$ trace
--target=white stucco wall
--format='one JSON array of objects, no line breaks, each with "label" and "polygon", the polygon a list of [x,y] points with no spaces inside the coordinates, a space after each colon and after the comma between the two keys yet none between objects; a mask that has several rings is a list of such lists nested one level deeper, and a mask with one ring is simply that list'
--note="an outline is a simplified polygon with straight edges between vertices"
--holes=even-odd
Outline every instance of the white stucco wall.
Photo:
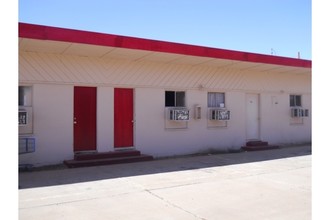
[{"label": "white stucco wall", "polygon": [[[140,88],[135,90],[136,94],[136,147],[143,152],[151,154],[157,157],[166,156],[188,154],[211,151],[215,150],[220,151],[239,149],[245,141],[245,132],[244,109],[241,105],[244,103],[244,93],[234,92],[226,92],[226,106],[231,111],[232,119],[228,122],[226,127],[208,127],[207,108],[207,90],[186,90],[186,94],[187,106],[190,110],[190,119],[187,123],[187,128],[177,129],[173,129],[165,127],[166,121],[164,114],[165,104],[165,89],[154,89]],[[196,104],[200,105],[202,109],[202,118],[197,120],[193,118],[194,108]],[[183,123],[181,122],[169,122],[172,123]]]},{"label": "white stucco wall", "polygon": [[262,94],[261,97],[261,138],[275,144],[288,144],[310,142],[311,140],[311,94],[302,94],[302,107],[310,110],[310,117],[302,118],[298,119],[299,123],[292,123],[292,119],[290,115],[289,98],[290,93],[280,93],[276,94],[272,93],[273,94]]},{"label": "white stucco wall", "polygon": [[36,139],[36,148],[34,153],[24,154],[20,155],[19,160],[20,164],[33,164],[37,166],[49,164],[55,164],[71,157],[73,153],[73,95],[73,87],[66,85],[33,84],[33,95],[32,99],[33,105],[33,134]]},{"label": "white stucco wall", "polygon": [[114,120],[114,112],[113,103],[114,89],[111,87],[98,87],[97,90],[97,148],[98,152],[105,152],[113,150],[114,136],[113,122]]}]

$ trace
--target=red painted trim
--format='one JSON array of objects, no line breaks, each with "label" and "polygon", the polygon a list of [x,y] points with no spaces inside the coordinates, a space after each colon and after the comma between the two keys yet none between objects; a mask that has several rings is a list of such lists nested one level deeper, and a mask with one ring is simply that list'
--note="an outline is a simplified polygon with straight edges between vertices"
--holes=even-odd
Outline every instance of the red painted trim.
[{"label": "red painted trim", "polygon": [[130,37],[85,31],[61,28],[23,23],[19,23],[19,37],[43,40],[47,40],[62,41],[66,42],[88,44],[102,46],[107,46],[120,48],[144,50],[156,52],[162,52],[205,57],[251,62],[289,66],[311,68],[312,64],[312,60],[307,60],[292,58],[268,55],[237,51],[221,49],[177,43]]}]

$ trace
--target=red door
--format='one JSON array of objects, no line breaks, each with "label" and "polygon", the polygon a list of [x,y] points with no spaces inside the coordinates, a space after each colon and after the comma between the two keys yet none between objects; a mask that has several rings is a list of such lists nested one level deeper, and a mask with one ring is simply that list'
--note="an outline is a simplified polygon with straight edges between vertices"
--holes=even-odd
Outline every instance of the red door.
[{"label": "red door", "polygon": [[129,147],[133,147],[133,125],[134,121],[133,116],[133,89],[129,89],[115,88],[114,93],[114,148]]},{"label": "red door", "polygon": [[74,147],[74,151],[83,151],[96,150],[96,87],[74,87]]}]

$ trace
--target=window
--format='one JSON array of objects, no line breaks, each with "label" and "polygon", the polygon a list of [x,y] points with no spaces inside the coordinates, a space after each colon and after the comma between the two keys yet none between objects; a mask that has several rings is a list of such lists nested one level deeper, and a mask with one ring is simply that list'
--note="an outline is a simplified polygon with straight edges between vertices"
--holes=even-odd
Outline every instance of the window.
[{"label": "window", "polygon": [[300,107],[302,106],[301,101],[301,95],[290,95],[290,107]]},{"label": "window", "polygon": [[165,107],[185,107],[185,92],[183,91],[165,91]]},{"label": "window", "polygon": [[217,108],[221,107],[222,108],[226,107],[225,106],[225,94],[223,93],[213,92],[209,92],[208,95],[208,107]]},{"label": "window", "polygon": [[31,97],[32,99],[32,88],[29,86],[19,86],[18,97],[19,95],[18,100],[18,105],[21,106],[31,106],[32,104]]}]

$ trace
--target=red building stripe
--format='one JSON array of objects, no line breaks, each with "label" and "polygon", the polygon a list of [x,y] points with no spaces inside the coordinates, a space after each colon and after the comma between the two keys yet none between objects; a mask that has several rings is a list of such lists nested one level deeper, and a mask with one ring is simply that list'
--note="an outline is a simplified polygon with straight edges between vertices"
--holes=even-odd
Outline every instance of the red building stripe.
[{"label": "red building stripe", "polygon": [[26,38],[44,40],[62,41],[66,42],[88,44],[102,46],[107,46],[120,48],[144,50],[156,52],[162,52],[194,56],[215,58],[239,61],[254,62],[259,63],[272,64],[297,67],[311,68],[312,64],[311,60],[300,59],[253,53],[221,49],[208,47],[184,44],[162,41],[123,36],[85,31],[38,25],[23,23],[19,23],[19,37]]}]

